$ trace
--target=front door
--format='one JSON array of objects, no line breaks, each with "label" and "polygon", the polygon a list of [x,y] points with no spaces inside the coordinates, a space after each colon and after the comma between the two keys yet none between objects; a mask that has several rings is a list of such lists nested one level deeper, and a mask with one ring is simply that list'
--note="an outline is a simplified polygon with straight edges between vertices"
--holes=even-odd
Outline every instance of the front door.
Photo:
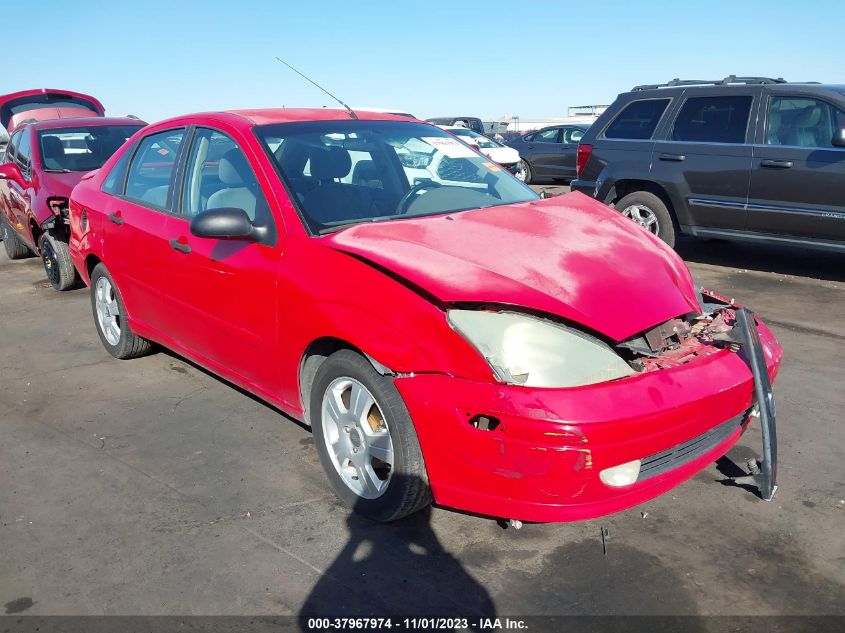
[{"label": "front door", "polygon": [[748,226],[750,230],[766,233],[833,240],[845,240],[845,148],[832,146],[832,140],[837,131],[845,128],[845,111],[825,101],[805,95],[770,95],[766,110],[765,134],[754,147],[754,163],[749,200]]},{"label": "front door", "polygon": [[664,140],[658,140],[654,145],[652,173],[657,181],[673,183],[682,193],[694,226],[734,230],[745,229],[747,200],[751,167],[751,140],[753,136],[753,126],[749,124],[751,111],[755,111],[760,91],[754,87],[742,93],[706,95],[704,91],[696,89],[695,95],[686,98]]},{"label": "front door", "polygon": [[240,379],[265,391],[274,391],[278,386],[278,367],[275,362],[277,347],[277,283],[281,254],[278,237],[261,244],[246,240],[222,240],[196,237],[190,233],[190,219],[206,209],[233,207],[245,210],[254,224],[270,227],[275,236],[276,227],[268,202],[268,194],[262,190],[242,148],[227,133],[199,127],[194,136],[186,165],[179,217],[173,217],[168,226],[170,261],[167,290],[168,301],[178,313],[169,327],[174,338],[199,360],[225,375],[236,374]]},{"label": "front door", "polygon": [[168,335],[169,307],[165,301],[163,288],[168,278],[171,253],[166,228],[170,215],[176,168],[181,146],[185,133],[184,128],[151,134],[140,140],[129,164],[125,185],[120,187],[117,195],[109,196],[104,209],[104,262],[109,269],[122,295],[129,322],[141,336],[151,329],[156,334]]}]

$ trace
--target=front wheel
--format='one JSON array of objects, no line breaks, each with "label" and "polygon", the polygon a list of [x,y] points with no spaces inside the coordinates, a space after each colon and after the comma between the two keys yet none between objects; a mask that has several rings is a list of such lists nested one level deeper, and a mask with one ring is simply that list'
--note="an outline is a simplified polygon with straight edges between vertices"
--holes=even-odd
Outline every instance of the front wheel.
[{"label": "front wheel", "polygon": [[420,510],[432,501],[424,463],[415,428],[406,407],[391,378],[378,374],[366,358],[350,350],[340,350],[325,360],[316,373],[311,392],[312,429],[320,461],[335,492],[342,501],[356,512],[373,520],[384,522],[394,521]]},{"label": "front wheel", "polygon": [[534,176],[531,167],[529,163],[523,159],[520,162],[520,166],[518,169],[516,176],[519,180],[523,181],[526,184],[531,184]]},{"label": "front wheel", "polygon": [[129,359],[147,354],[151,349],[151,343],[133,333],[125,319],[125,309],[121,296],[113,279],[104,264],[100,263],[96,265],[91,275],[91,298],[93,315],[99,336],[104,346],[110,354],[119,359]]},{"label": "front wheel", "polygon": [[673,248],[676,240],[675,226],[670,212],[663,200],[655,194],[645,191],[637,191],[625,196],[616,203],[615,208],[626,217],[632,220]]},{"label": "front wheel", "polygon": [[41,238],[39,246],[46,274],[48,279],[56,290],[63,291],[72,288],[77,282],[78,276],[70,256],[68,244],[48,233],[44,233]]}]

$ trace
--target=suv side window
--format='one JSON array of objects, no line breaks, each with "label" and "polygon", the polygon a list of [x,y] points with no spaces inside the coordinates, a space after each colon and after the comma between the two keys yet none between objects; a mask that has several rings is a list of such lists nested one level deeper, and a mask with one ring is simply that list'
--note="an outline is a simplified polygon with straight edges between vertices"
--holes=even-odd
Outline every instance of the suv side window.
[{"label": "suv side window", "polygon": [[730,143],[740,144],[745,142],[746,133],[752,99],[751,95],[729,96],[691,97],[685,101],[675,121],[671,136],[672,140],[678,141],[699,142]]},{"label": "suv side window", "polygon": [[15,160],[21,172],[26,179],[31,175],[31,134],[29,129],[23,129],[21,135],[21,139],[16,152]]},{"label": "suv side window", "polygon": [[845,113],[826,102],[811,98],[801,97],[782,96],[770,98],[767,116],[766,144],[818,148],[832,148],[832,140],[837,131],[845,126]]},{"label": "suv side window", "polygon": [[181,206],[183,215],[192,216],[208,209],[231,207],[243,209],[252,220],[264,225],[270,216],[269,207],[258,181],[243,152],[232,138],[218,131],[200,127],[194,137],[186,169],[186,174]]},{"label": "suv side window", "polygon": [[125,193],[126,197],[142,204],[165,210],[168,205],[172,183],[172,178],[176,165],[180,146],[184,136],[184,129],[179,129],[155,133],[141,139],[129,167]]},{"label": "suv side window", "polygon": [[643,140],[651,138],[660,119],[668,106],[670,99],[651,99],[634,101],[628,104],[617,116],[604,133],[604,138],[615,139],[626,139]]},{"label": "suv side window", "polygon": [[537,143],[557,143],[560,130],[560,128],[550,128],[543,130],[541,130],[533,135],[531,141]]}]

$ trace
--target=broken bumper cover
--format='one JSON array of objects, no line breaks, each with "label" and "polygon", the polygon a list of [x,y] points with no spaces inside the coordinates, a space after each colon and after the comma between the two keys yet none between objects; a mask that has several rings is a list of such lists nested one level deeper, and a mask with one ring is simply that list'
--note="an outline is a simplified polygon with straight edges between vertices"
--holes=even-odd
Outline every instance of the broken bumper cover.
[{"label": "broken bumper cover", "polygon": [[[688,479],[729,450],[749,424],[756,383],[743,355],[722,349],[716,354],[686,364],[601,384],[567,389],[537,389],[478,382],[437,374],[422,374],[396,378],[395,382],[415,423],[435,499],[443,505],[486,515],[533,521],[569,521],[589,519],[626,509],[656,497]],[[603,483],[600,472],[635,460],[642,461],[639,477],[633,484],[615,487]],[[783,351],[768,329],[759,324],[760,349],[772,381],[777,372]],[[481,430],[468,423],[478,415],[491,416],[500,422],[493,430]]]}]

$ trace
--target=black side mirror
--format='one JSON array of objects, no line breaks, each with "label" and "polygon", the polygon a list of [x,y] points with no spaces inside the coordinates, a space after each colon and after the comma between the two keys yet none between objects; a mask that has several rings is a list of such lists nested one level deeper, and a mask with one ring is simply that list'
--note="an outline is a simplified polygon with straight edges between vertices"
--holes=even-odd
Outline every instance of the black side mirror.
[{"label": "black side mirror", "polygon": [[255,241],[261,241],[267,229],[254,226],[243,209],[235,208],[214,208],[199,213],[191,219],[190,230],[193,235],[204,238],[225,239],[237,239]]},{"label": "black side mirror", "polygon": [[836,131],[831,141],[832,146],[837,147],[845,147],[845,127]]}]

